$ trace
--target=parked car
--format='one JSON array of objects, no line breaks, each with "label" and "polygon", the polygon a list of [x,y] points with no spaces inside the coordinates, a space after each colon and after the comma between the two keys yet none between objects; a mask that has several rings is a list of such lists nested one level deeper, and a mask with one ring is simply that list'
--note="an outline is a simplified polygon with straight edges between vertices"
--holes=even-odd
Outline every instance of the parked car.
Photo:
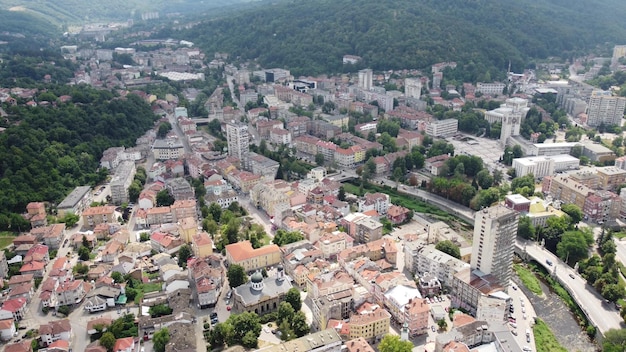
[{"label": "parked car", "polygon": [[554,265],[553,264],[553,262],[551,260],[547,259],[546,258],[546,263],[550,266]]},{"label": "parked car", "polygon": [[517,286],[515,285],[510,286],[513,288],[511,289],[517,290]]},{"label": "parked car", "polygon": [[229,311],[231,310],[231,306],[227,306],[226,308],[228,312]]},{"label": "parked car", "polygon": [[575,279],[575,276],[571,273],[570,272],[569,276],[571,279]]},{"label": "parked car", "polygon": [[434,324],[432,327],[431,325],[431,329],[434,333],[436,330]]},{"label": "parked car", "polygon": [[512,330],[511,333],[515,336],[519,335],[518,334],[516,330]]},{"label": "parked car", "polygon": [[210,316],[211,318],[212,319],[217,319],[218,315],[217,312],[213,312],[213,314],[212,312]]}]

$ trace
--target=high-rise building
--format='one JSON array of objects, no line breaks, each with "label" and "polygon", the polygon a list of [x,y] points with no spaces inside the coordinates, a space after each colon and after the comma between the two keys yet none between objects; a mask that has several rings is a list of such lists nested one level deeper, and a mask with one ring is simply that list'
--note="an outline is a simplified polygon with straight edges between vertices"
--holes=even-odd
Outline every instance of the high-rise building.
[{"label": "high-rise building", "polygon": [[405,81],[405,96],[408,98],[420,99],[421,95],[422,83],[420,78],[406,78]]},{"label": "high-rise building", "polygon": [[626,98],[622,97],[612,96],[611,92],[607,91],[601,91],[597,90],[592,92],[589,99],[587,116],[588,114],[587,125],[594,127],[603,124],[609,126],[615,125],[620,126],[622,120],[624,116],[624,111],[626,107]]},{"label": "high-rise building", "polygon": [[249,142],[248,125],[235,121],[231,121],[226,124],[226,133],[228,149],[228,154],[238,158],[244,166],[247,165],[247,160],[249,149]]},{"label": "high-rise building", "polygon": [[486,274],[491,274],[497,278],[500,285],[504,287],[508,287],[511,276],[514,248],[518,227],[519,213],[502,205],[497,205],[492,207],[481,210],[476,213],[475,218],[472,253],[471,260],[471,268],[477,269]]},{"label": "high-rise building", "polygon": [[372,88],[373,84],[373,71],[370,69],[363,69],[358,72],[358,87],[362,89],[368,91]]}]

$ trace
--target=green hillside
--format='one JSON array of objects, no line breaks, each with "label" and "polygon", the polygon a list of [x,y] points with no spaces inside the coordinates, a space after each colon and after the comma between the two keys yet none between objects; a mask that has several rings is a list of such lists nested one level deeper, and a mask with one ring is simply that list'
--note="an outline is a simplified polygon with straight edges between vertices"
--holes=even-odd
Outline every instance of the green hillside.
[{"label": "green hillside", "polygon": [[145,0],[110,0],[106,1],[90,0],[58,0],[50,1],[28,0],[0,0],[0,10],[11,10],[12,14],[21,12],[42,18],[60,27],[64,25],[74,25],[97,21],[121,21],[129,19],[139,19],[141,14],[145,12],[158,12],[162,15],[175,12],[184,14],[189,13],[197,14],[221,7],[241,3],[249,0],[174,0],[170,1],[160,0],[151,1]]},{"label": "green hillside", "polygon": [[488,69],[493,72],[505,71],[510,59],[514,69],[520,70],[532,59],[553,56],[566,57],[581,53],[602,43],[626,43],[626,28],[622,25],[626,12],[626,3],[615,0],[520,0],[516,1],[488,0],[313,0],[309,1],[276,1],[261,8],[240,12],[230,18],[208,21],[188,31],[179,32],[180,38],[189,38],[209,52],[224,51],[245,59],[257,59],[265,66],[289,67],[295,74],[311,74],[342,71],[341,57],[346,53],[364,57],[363,65],[377,69],[423,68],[440,61],[453,60],[469,63],[475,72],[483,74]]}]

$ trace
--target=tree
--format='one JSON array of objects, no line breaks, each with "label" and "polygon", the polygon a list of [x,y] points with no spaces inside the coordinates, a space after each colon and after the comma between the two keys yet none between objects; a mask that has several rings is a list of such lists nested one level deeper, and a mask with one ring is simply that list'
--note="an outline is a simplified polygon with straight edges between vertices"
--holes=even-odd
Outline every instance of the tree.
[{"label": "tree", "polygon": [[325,161],[325,158],[323,154],[321,153],[317,153],[315,156],[315,161],[318,166],[323,166]]},{"label": "tree", "polygon": [[447,321],[446,323],[445,319],[441,319],[437,321],[437,322],[439,329],[446,329],[447,327]]},{"label": "tree", "polygon": [[86,261],[90,259],[90,252],[89,248],[85,247],[86,246],[81,246],[78,251],[79,259],[83,261]]},{"label": "tree", "polygon": [[114,271],[116,272],[112,272],[111,277],[114,281],[117,284],[122,283],[124,280],[122,275],[120,272]]},{"label": "tree", "polygon": [[458,259],[460,259],[461,258],[459,246],[455,245],[452,241],[448,240],[443,240],[445,241],[441,241],[436,245],[436,249],[448,254]]},{"label": "tree", "polygon": [[380,352],[411,352],[413,348],[413,344],[409,341],[404,341],[400,340],[400,336],[388,334],[384,336],[379,345],[378,348]]},{"label": "tree", "polygon": [[561,206],[561,210],[565,213],[571,218],[571,222],[572,224],[576,224],[583,220],[583,212],[577,205],[569,203],[568,204],[564,204]]},{"label": "tree", "polygon": [[255,348],[262,328],[257,313],[246,312],[239,314],[231,315],[226,322],[232,326],[232,338],[226,342],[230,345],[241,343],[244,347]]},{"label": "tree", "polygon": [[531,219],[527,216],[523,216],[519,218],[518,227],[518,236],[522,237],[522,238],[531,240],[535,240],[535,228],[532,224],[532,223]]},{"label": "tree", "polygon": [[191,247],[187,244],[183,244],[179,250],[178,255],[178,263],[181,267],[185,268],[187,264],[187,260],[193,255]]},{"label": "tree", "polygon": [[293,308],[296,312],[300,311],[302,305],[300,292],[297,288],[293,287],[287,291],[285,298],[285,302],[290,303]]},{"label": "tree", "polygon": [[78,223],[80,219],[81,218],[77,215],[71,212],[66,212],[63,218],[59,220],[61,223],[65,223],[67,227],[72,227]]},{"label": "tree", "polygon": [[141,233],[140,234],[140,242],[145,242],[150,240],[150,234],[147,232],[143,232]]},{"label": "tree", "polygon": [[112,352],[115,344],[116,343],[116,339],[112,332],[106,332],[100,337],[99,341],[100,345],[105,348],[108,352]]},{"label": "tree", "polygon": [[476,176],[476,180],[479,186],[483,189],[487,189],[491,187],[494,183],[494,178],[489,172],[487,169],[483,169],[477,173]]},{"label": "tree", "polygon": [[626,329],[610,329],[605,333],[605,337],[602,342],[603,352],[624,352],[626,349]]},{"label": "tree", "polygon": [[588,251],[589,247],[593,242],[593,237],[587,235],[582,231],[568,231],[563,234],[561,239],[557,246],[557,255],[563,260],[569,263],[575,263],[588,257]]},{"label": "tree", "polygon": [[232,326],[228,323],[219,323],[214,325],[209,337],[209,344],[214,348],[219,346],[223,346],[227,341],[231,340],[233,335],[234,335]]},{"label": "tree", "polygon": [[154,318],[171,314],[173,310],[166,304],[159,304],[153,306],[149,308],[149,313],[152,318]]},{"label": "tree", "polygon": [[603,297],[611,302],[617,302],[619,299],[624,298],[625,294],[625,289],[622,285],[618,283],[619,284],[608,284],[604,286],[601,293]]},{"label": "tree", "polygon": [[153,339],[153,347],[155,351],[156,352],[165,352],[165,348],[170,339],[169,330],[166,328],[162,328],[154,334]]},{"label": "tree", "polygon": [[304,313],[305,312],[299,311],[297,312],[296,312],[291,321],[291,328],[297,337],[301,337],[304,336],[310,332],[310,328],[306,321],[306,317]]},{"label": "tree", "polygon": [[159,138],[165,138],[165,137],[172,129],[172,127],[170,123],[168,122],[162,122],[159,126],[157,134],[158,139]]},{"label": "tree", "polygon": [[274,237],[273,243],[279,246],[281,246],[303,240],[304,236],[298,231],[293,231],[289,232],[282,229],[278,229]]},{"label": "tree", "polygon": [[295,313],[295,311],[293,307],[287,302],[282,302],[279,304],[278,311],[278,317],[277,322],[279,325],[284,322],[286,322],[290,323]]},{"label": "tree", "polygon": [[345,201],[346,197],[346,193],[344,188],[342,185],[339,189],[338,194],[338,200],[343,201]]},{"label": "tree", "polygon": [[227,274],[228,279],[230,287],[233,288],[237,287],[243,284],[248,281],[247,274],[246,276],[245,270],[242,266],[235,264],[231,264],[228,269]]},{"label": "tree", "polygon": [[209,205],[209,212],[215,222],[220,223],[221,219],[222,212],[222,208],[217,203],[213,202]]},{"label": "tree", "polygon": [[162,206],[169,206],[173,204],[175,200],[174,199],[170,194],[168,190],[167,189],[163,189],[157,193],[156,202],[157,202],[157,206],[161,207]]}]

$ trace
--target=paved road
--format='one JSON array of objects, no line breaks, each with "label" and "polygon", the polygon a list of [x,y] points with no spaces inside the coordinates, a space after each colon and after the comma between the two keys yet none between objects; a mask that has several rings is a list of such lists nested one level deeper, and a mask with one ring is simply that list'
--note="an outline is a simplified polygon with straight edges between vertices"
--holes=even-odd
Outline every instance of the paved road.
[{"label": "paved road", "polygon": [[[553,254],[532,242],[525,243],[517,239],[516,247],[523,250],[525,248],[526,253],[549,270],[552,270],[560,280],[570,291],[574,299],[602,334],[611,329],[620,329],[624,326],[622,318],[619,315],[619,311],[611,304],[606,304],[603,299],[594,288],[587,284],[585,280],[574,270],[564,263],[557,257]],[[547,259],[551,260],[554,264],[550,266],[545,263]],[[573,280],[570,275],[574,276]]]},{"label": "paved road", "polygon": [[[175,132],[179,139],[182,143],[184,148],[185,154],[189,154],[191,153],[191,149],[187,139],[180,128],[180,127],[177,122],[177,120],[174,114],[167,114],[167,118],[170,123],[172,126],[172,130]],[[147,166],[151,168],[151,165]]]}]

